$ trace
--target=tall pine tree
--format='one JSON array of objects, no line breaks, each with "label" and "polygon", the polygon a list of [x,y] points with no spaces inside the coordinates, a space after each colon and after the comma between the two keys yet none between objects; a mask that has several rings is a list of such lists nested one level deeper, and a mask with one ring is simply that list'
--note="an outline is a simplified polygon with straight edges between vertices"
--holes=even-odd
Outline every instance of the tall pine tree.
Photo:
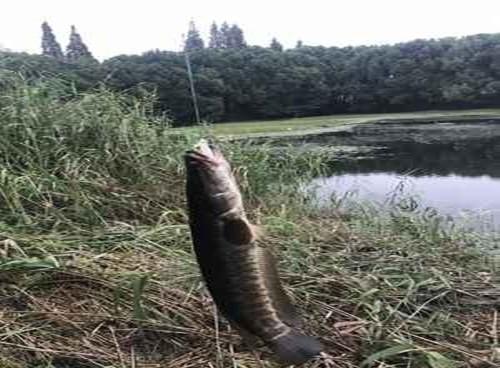
[{"label": "tall pine tree", "polygon": [[204,44],[203,40],[200,35],[200,34],[195,25],[194,21],[190,21],[189,26],[188,32],[185,40],[184,49],[186,51],[190,51],[199,50],[204,48]]},{"label": "tall pine tree", "polygon": [[83,59],[88,60],[95,61],[93,56],[83,41],[80,35],[76,30],[75,26],[72,24],[71,29],[70,40],[66,50],[66,57],[68,61],[78,61]]},{"label": "tall pine tree", "polygon": [[279,52],[283,51],[283,47],[281,43],[275,38],[273,38],[271,42],[270,47],[272,50],[279,51]]},{"label": "tall pine tree", "polygon": [[53,57],[57,59],[62,60],[64,57],[60,44],[57,41],[53,33],[51,28],[47,22],[43,22],[41,28],[42,26],[42,44],[41,42],[42,50],[42,55]]},{"label": "tall pine tree", "polygon": [[211,26],[210,31],[209,48],[215,48],[217,49],[222,47],[221,33],[220,32],[216,23],[214,21]]},{"label": "tall pine tree", "polygon": [[243,32],[241,28],[235,24],[234,23],[229,30],[228,44],[228,48],[238,49],[246,47],[246,43],[244,37]]},{"label": "tall pine tree", "polygon": [[229,41],[230,35],[230,28],[227,22],[223,22],[219,30],[219,37],[220,47],[223,48],[228,48]]},{"label": "tall pine tree", "polygon": [[244,37],[243,32],[241,28],[235,24],[230,27],[226,21],[221,26],[219,31],[220,45],[221,48],[233,49],[237,49],[246,47],[246,43]]}]

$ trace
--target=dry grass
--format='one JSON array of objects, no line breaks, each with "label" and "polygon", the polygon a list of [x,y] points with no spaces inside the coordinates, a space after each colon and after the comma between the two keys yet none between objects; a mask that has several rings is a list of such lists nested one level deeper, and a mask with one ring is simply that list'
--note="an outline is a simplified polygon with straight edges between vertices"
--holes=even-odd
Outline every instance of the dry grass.
[{"label": "dry grass", "polygon": [[[257,363],[254,356],[222,318],[214,314],[214,307],[203,286],[190,249],[187,227],[179,226],[174,228],[130,228],[128,239],[117,229],[101,235],[101,241],[105,240],[105,249],[96,249],[88,239],[75,247],[73,239],[46,240],[61,251],[52,254],[60,264],[34,269],[20,266],[2,273],[0,353],[6,366],[103,367],[255,367]],[[263,241],[280,255],[283,279],[305,317],[308,329],[323,341],[335,367],[358,367],[361,361],[372,357],[378,366],[439,367],[494,366],[498,365],[498,304],[500,300],[499,280],[485,258],[445,240],[431,253],[425,244],[410,241],[408,235],[388,232],[359,235],[355,225],[337,218],[314,218],[297,223],[284,221],[273,216],[262,216],[268,233]],[[14,234],[1,234],[10,246],[9,259],[24,259],[44,238],[15,240]],[[274,366],[272,356],[263,349],[264,366]],[[24,255],[18,253],[12,245],[23,242]],[[177,232],[175,245],[171,242],[172,232]],[[387,351],[378,358],[373,353]]]},{"label": "dry grass", "polygon": [[[1,303],[2,307],[1,323],[4,331],[0,344],[2,354],[11,364],[30,365],[36,362],[58,366],[76,366],[179,367],[226,366],[230,364],[254,366],[254,358],[224,321],[214,316],[214,306],[203,288],[187,242],[185,251],[180,247],[169,247],[156,243],[155,238],[168,233],[161,233],[132,243],[117,241],[108,252],[69,249],[55,255],[61,266],[48,270],[12,270],[4,274]],[[181,228],[185,234],[187,229]]]}]

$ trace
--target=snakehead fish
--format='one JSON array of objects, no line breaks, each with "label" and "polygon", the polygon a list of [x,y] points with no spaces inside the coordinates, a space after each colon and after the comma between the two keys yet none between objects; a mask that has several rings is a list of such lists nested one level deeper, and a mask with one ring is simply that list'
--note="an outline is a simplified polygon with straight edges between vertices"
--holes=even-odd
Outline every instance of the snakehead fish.
[{"label": "snakehead fish", "polygon": [[299,330],[301,323],[296,310],[281,285],[273,256],[269,250],[257,244],[257,230],[246,217],[241,194],[230,166],[219,149],[202,139],[194,148],[186,153],[185,160],[187,175],[186,189],[190,228],[196,258],[207,287],[218,309],[243,336],[260,339],[275,353],[280,361],[286,364],[301,364],[320,354],[322,347],[315,338],[302,334]]}]

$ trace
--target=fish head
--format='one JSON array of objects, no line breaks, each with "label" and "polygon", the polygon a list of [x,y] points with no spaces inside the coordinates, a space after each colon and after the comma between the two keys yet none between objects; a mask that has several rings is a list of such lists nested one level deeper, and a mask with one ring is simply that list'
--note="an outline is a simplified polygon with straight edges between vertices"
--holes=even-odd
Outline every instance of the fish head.
[{"label": "fish head", "polygon": [[211,144],[206,140],[202,139],[194,146],[192,150],[187,151],[185,158],[187,169],[188,171],[192,170],[197,173],[201,187],[196,189],[200,192],[200,198],[206,200],[213,212],[220,215],[224,214],[239,213],[243,211],[242,198],[230,165],[218,147]]}]

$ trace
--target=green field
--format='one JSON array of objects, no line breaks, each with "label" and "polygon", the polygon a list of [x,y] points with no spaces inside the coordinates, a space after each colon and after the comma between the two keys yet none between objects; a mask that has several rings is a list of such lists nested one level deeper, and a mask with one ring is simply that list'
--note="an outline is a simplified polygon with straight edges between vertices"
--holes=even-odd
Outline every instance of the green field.
[{"label": "green field", "polygon": [[[13,75],[0,92],[0,368],[195,368],[199,367],[234,368],[279,367],[271,353],[264,348],[258,348],[261,364],[226,321],[218,316],[204,287],[192,250],[185,203],[183,153],[206,133],[201,129],[175,130],[183,134],[171,135],[167,122],[147,113],[151,101],[133,100],[105,89],[76,95],[56,81],[46,80],[28,83]],[[322,212],[309,206],[307,197],[298,190],[301,180],[308,180],[324,171],[322,156],[285,151],[278,159],[256,145],[248,147],[237,142],[223,142],[223,149],[234,168],[251,221],[264,229],[260,242],[277,254],[282,281],[301,312],[307,332],[321,339],[327,356],[303,367],[358,368],[382,367],[431,368],[498,367],[500,363],[498,334],[499,262],[481,251],[498,247],[498,239],[453,229],[445,232],[440,226],[444,218],[408,211],[408,206],[395,204],[390,217],[367,205],[347,215],[338,212],[335,204]],[[262,125],[274,133],[282,127],[278,122],[216,125],[219,133],[261,132]],[[312,130],[328,122],[333,126],[349,119],[363,121],[369,116],[292,119],[285,124],[298,128],[308,121]]]},{"label": "green field", "polygon": [[278,120],[217,123],[212,125],[214,133],[218,135],[229,136],[249,136],[247,137],[313,134],[344,128],[356,124],[381,120],[416,119],[454,119],[458,120],[466,118],[475,118],[500,117],[500,109],[477,109],[475,110],[437,111],[432,111],[401,113],[373,114],[346,114]]}]

